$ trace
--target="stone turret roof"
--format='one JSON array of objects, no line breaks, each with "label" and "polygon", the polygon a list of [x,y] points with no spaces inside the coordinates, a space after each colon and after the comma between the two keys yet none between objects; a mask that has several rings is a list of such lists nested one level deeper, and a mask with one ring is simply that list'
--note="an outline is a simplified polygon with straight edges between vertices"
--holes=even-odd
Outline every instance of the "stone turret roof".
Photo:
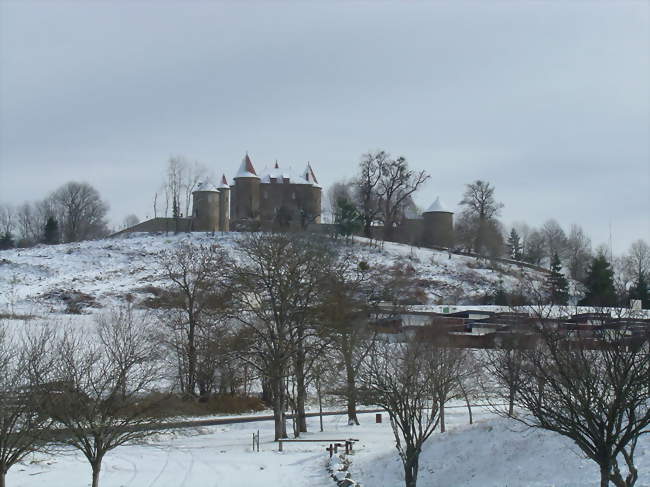
[{"label": "stone turret roof", "polygon": [[208,181],[203,181],[199,182],[196,188],[193,192],[217,192],[218,190],[213,184]]},{"label": "stone turret roof", "polygon": [[251,160],[247,152],[243,159],[239,170],[234,178],[259,178],[255,170]]},{"label": "stone turret roof", "polygon": [[221,189],[229,189],[230,187],[227,181],[225,174],[223,174],[222,177],[221,182],[218,188]]},{"label": "stone turret roof", "polygon": [[435,201],[423,212],[426,213],[432,213],[436,212],[453,213],[453,212],[447,209],[445,205],[441,202],[439,197],[437,197]]}]

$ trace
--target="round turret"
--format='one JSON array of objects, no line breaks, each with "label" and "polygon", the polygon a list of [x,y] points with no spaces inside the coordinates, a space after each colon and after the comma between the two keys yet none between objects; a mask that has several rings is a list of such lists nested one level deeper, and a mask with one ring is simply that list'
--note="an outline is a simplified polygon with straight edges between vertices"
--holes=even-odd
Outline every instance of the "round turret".
[{"label": "round turret", "polygon": [[239,170],[234,178],[234,184],[231,188],[232,210],[231,215],[234,220],[253,220],[257,219],[259,215],[260,195],[260,179],[255,170],[250,157],[246,153]]},{"label": "round turret", "polygon": [[193,212],[192,229],[196,231],[214,232],[220,229],[219,222],[220,198],[219,191],[211,184],[207,182],[200,182],[193,194]]},{"label": "round turret", "polygon": [[444,247],[448,248],[453,246],[453,212],[447,209],[442,203],[438,197],[423,213],[423,225],[422,240],[425,245]]}]

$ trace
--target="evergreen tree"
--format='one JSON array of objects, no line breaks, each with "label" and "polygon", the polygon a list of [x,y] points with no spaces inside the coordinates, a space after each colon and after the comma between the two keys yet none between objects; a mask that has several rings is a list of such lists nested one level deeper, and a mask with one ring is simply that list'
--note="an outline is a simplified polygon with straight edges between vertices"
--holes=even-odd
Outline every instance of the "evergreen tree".
[{"label": "evergreen tree", "polygon": [[49,217],[44,228],[44,238],[43,240],[45,244],[55,244],[59,243],[59,232],[58,223],[56,219],[52,217]]},{"label": "evergreen tree", "polygon": [[557,253],[554,253],[551,262],[551,271],[546,280],[545,286],[548,300],[551,304],[562,305],[567,305],[569,296],[568,289],[568,282],[567,280],[561,271],[562,267],[561,262]]},{"label": "evergreen tree", "polygon": [[346,236],[352,235],[360,231],[362,222],[361,216],[354,204],[345,198],[339,198],[337,201],[335,220],[336,230],[338,234]]},{"label": "evergreen tree", "polygon": [[5,232],[0,238],[0,250],[4,250],[13,248],[15,245],[13,234],[10,232]]},{"label": "evergreen tree", "polygon": [[613,271],[605,255],[601,253],[593,259],[588,271],[587,277],[585,283],[587,290],[585,297],[579,303],[580,305],[591,306],[615,306],[617,303],[617,297],[613,281]]},{"label": "evergreen tree", "polygon": [[507,243],[508,253],[508,257],[509,257],[515,260],[522,260],[523,256],[523,248],[520,237],[514,228],[510,232]]},{"label": "evergreen tree", "polygon": [[634,287],[630,289],[630,299],[641,300],[643,309],[650,309],[650,296],[648,290],[648,284],[645,277],[645,273],[640,273]]}]

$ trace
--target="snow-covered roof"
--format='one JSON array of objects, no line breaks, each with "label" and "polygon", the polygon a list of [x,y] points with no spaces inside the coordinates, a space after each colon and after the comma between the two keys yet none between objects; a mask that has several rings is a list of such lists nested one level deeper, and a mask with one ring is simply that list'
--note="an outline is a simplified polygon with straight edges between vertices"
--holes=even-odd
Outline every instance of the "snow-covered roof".
[{"label": "snow-covered roof", "polygon": [[320,187],[315,182],[313,176],[309,176],[307,172],[300,174],[296,174],[291,167],[287,168],[281,168],[276,160],[273,168],[265,167],[261,174],[260,178],[262,183],[270,184],[272,179],[274,179],[276,183],[283,183],[286,181],[290,184],[294,184],[311,185],[316,187]]},{"label": "snow-covered roof", "polygon": [[235,177],[236,178],[258,178],[258,175],[257,175],[251,160],[247,153],[243,159],[240,167]]},{"label": "snow-covered roof", "polygon": [[446,208],[446,206],[441,202],[439,197],[437,197],[435,201],[424,211],[424,213],[441,212],[449,213],[453,213],[453,212]]},{"label": "snow-covered roof", "polygon": [[213,184],[208,181],[203,181],[199,182],[196,188],[193,192],[218,192],[218,190]]},{"label": "snow-covered roof", "polygon": [[223,174],[222,177],[221,182],[218,188],[221,189],[229,189],[230,187],[225,176],[225,174]]}]

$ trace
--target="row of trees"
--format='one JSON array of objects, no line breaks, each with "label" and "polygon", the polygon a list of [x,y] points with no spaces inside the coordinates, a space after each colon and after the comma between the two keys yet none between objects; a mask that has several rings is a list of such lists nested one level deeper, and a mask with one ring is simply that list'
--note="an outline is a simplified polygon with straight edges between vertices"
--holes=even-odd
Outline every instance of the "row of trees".
[{"label": "row of trees", "polygon": [[104,237],[109,233],[106,217],[109,205],[102,200],[97,190],[87,183],[70,182],[63,185],[40,202],[26,202],[16,207],[0,204],[0,248],[10,248],[16,246],[24,247],[42,243],[53,244],[61,242],[72,242]]},{"label": "row of trees", "polygon": [[387,410],[404,470],[406,487],[415,487],[417,483],[419,458],[425,443],[437,428],[445,432],[444,403],[453,398],[465,400],[472,424],[472,400],[486,404],[493,412],[531,427],[551,431],[571,439],[587,458],[595,462],[600,470],[600,486],[632,487],[639,478],[634,456],[640,436],[650,433],[650,339],[649,331],[625,325],[614,327],[596,326],[591,330],[571,331],[561,328],[550,318],[552,307],[540,303],[526,308],[533,318],[533,334],[513,331],[501,334],[495,348],[479,350],[456,348],[443,332],[420,330],[413,336],[376,339],[367,360],[362,361],[359,377],[360,393],[365,404],[379,404]]},{"label": "row of trees", "polygon": [[325,239],[302,234],[248,234],[239,241],[235,255],[229,255],[220,247],[185,244],[161,256],[162,266],[170,286],[148,304],[160,310],[167,328],[165,343],[168,347],[176,370],[176,383],[187,397],[203,397],[215,392],[222,381],[219,376],[229,376],[234,370],[239,385],[259,378],[266,398],[274,410],[276,439],[287,436],[285,412],[288,408],[296,412],[295,434],[306,431],[305,402],[308,388],[323,380],[323,374],[335,363],[343,364],[345,378],[340,391],[347,399],[350,422],[356,422],[356,377],[360,362],[368,353],[368,316],[377,310],[380,302],[388,302],[396,310],[413,291],[412,279],[395,269],[378,269],[359,262],[342,246]]},{"label": "row of trees", "polygon": [[98,487],[103,458],[107,453],[125,443],[146,436],[157,429],[158,419],[155,413],[156,402],[147,396],[163,378],[160,359],[151,341],[152,322],[134,318],[132,307],[126,306],[101,315],[92,334],[65,327],[61,329],[50,326],[25,330],[22,334],[12,333],[0,323],[0,469],[0,487],[4,487],[6,475],[10,468],[34,452],[51,452],[61,444],[79,450],[89,462],[92,472],[92,487]]}]

